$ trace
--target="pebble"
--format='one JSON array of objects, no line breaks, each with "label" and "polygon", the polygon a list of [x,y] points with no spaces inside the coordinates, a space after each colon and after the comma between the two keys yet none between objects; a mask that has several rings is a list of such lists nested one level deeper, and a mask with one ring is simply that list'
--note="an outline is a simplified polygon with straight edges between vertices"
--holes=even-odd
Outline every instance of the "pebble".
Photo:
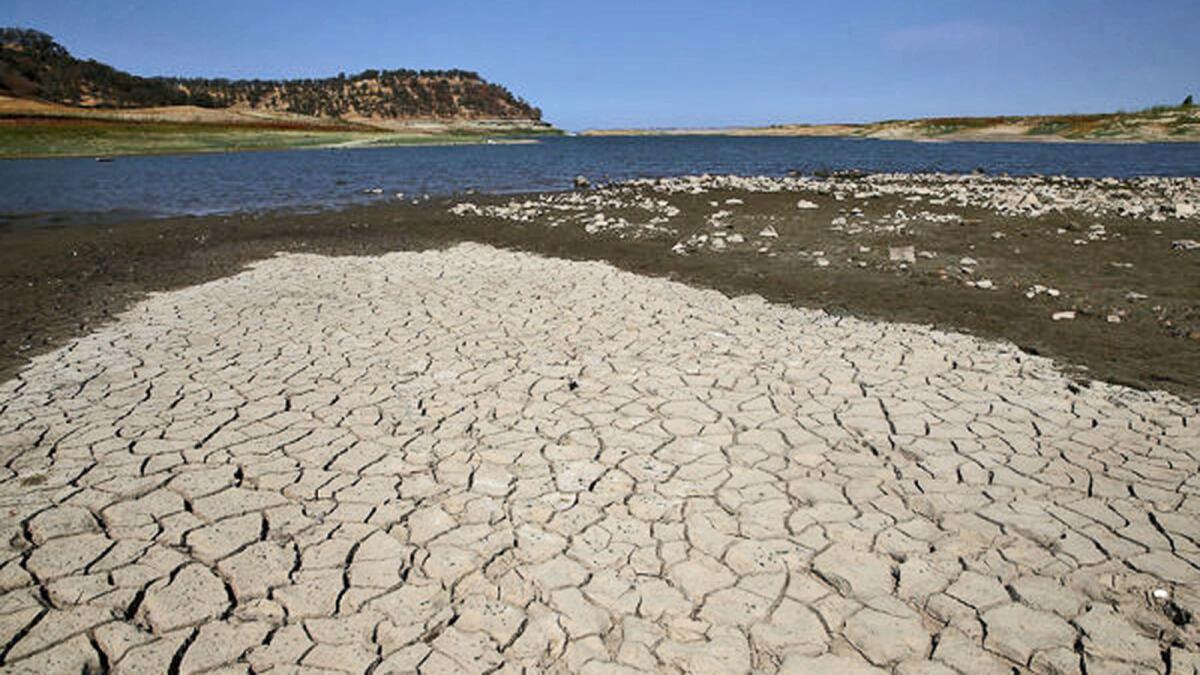
[{"label": "pebble", "polygon": [[1076,317],[1076,312],[1072,311],[1060,311],[1052,314],[1051,318],[1055,321],[1070,320],[1074,320]]}]

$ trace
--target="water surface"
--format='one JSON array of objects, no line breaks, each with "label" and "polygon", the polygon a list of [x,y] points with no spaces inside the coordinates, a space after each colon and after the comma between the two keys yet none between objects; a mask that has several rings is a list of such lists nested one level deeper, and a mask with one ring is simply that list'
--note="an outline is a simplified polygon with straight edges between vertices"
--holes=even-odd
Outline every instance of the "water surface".
[{"label": "water surface", "polygon": [[[783,175],[789,171],[848,169],[915,172],[928,171],[967,172],[980,167],[991,173],[1087,176],[1200,176],[1200,144],[983,143],[977,142],[926,143],[861,139],[697,136],[693,137],[567,137],[520,145],[421,146],[130,157],[103,164],[90,159],[0,160],[0,216],[10,222],[91,222],[126,219],[135,215],[161,216],[267,210],[333,208],[381,199],[450,194],[471,189],[498,193],[565,189],[575,175],[615,179],[707,173]],[[381,194],[363,192],[378,187]]]}]

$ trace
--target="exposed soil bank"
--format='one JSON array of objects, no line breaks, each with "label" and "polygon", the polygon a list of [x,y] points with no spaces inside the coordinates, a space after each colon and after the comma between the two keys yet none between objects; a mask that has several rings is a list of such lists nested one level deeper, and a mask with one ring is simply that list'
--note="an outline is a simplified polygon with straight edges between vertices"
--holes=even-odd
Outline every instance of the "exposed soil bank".
[{"label": "exposed soil bank", "polygon": [[[1027,350],[1085,368],[1080,374],[1146,389],[1161,389],[1200,399],[1200,251],[1172,250],[1172,240],[1198,237],[1196,219],[1152,223],[1114,216],[1057,214],[1015,218],[976,208],[956,209],[966,220],[955,224],[912,224],[901,242],[893,232],[867,227],[853,234],[829,226],[840,214],[857,207],[864,222],[877,222],[912,204],[896,194],[839,202],[825,195],[810,195],[817,208],[797,210],[797,194],[728,190],[666,197],[679,212],[662,233],[631,237],[619,230],[588,232],[583,226],[534,218],[525,223],[488,216],[456,216],[447,211],[456,201],[381,205],[317,214],[284,213],[156,220],[109,226],[3,232],[0,241],[0,376],[9,377],[33,354],[43,352],[107,320],[149,292],[191,285],[233,274],[251,262],[285,250],[358,255],[442,247],[466,240],[572,259],[603,259],[630,271],[668,277],[734,294],[758,293],[771,300],[871,318],[922,323],[1011,341]],[[755,245],[672,254],[672,247],[696,234],[710,231],[712,214],[727,209],[731,229],[753,233],[770,226],[777,232],[768,254]],[[934,254],[906,264],[890,260],[889,249],[901,244]],[[1025,295],[1036,284],[1055,289],[1060,295]],[[969,273],[955,270],[964,256],[978,260]],[[474,198],[478,204],[506,204],[511,198]],[[1058,311],[1076,311],[1073,320],[1051,320]],[[1104,238],[1087,239],[1097,224],[1104,227]],[[987,278],[992,288],[966,285]]]}]

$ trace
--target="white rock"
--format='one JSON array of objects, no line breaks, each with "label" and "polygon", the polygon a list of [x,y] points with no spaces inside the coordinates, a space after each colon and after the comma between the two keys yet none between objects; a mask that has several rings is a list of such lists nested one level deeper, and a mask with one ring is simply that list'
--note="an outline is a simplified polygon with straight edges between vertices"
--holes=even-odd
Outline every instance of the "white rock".
[{"label": "white rock", "polygon": [[797,203],[797,209],[816,209],[820,207],[816,203],[806,200],[801,199]]},{"label": "white rock", "polygon": [[1061,312],[1056,312],[1051,316],[1052,320],[1056,321],[1067,320],[1074,320],[1076,317],[1076,313],[1073,311],[1059,311]]},{"label": "white rock", "polygon": [[759,232],[759,236],[765,238],[778,238],[779,234],[778,233],[773,226],[768,225]]},{"label": "white rock", "polygon": [[902,262],[913,263],[917,260],[914,246],[904,246],[902,247],[889,247],[889,260]]}]

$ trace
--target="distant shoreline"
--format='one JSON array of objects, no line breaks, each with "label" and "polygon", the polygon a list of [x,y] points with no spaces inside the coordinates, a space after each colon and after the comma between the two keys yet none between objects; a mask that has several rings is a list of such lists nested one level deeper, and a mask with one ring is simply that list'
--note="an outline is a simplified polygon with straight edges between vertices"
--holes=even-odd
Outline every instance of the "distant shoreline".
[{"label": "distant shoreline", "polygon": [[1192,106],[1150,108],[1142,111],[1078,115],[1058,115],[930,118],[909,120],[893,120],[871,123],[787,124],[764,126],[641,129],[633,128],[584,130],[577,135],[588,137],[618,136],[718,136],[773,137],[819,137],[940,142],[1122,143],[1200,143],[1200,107]]}]

